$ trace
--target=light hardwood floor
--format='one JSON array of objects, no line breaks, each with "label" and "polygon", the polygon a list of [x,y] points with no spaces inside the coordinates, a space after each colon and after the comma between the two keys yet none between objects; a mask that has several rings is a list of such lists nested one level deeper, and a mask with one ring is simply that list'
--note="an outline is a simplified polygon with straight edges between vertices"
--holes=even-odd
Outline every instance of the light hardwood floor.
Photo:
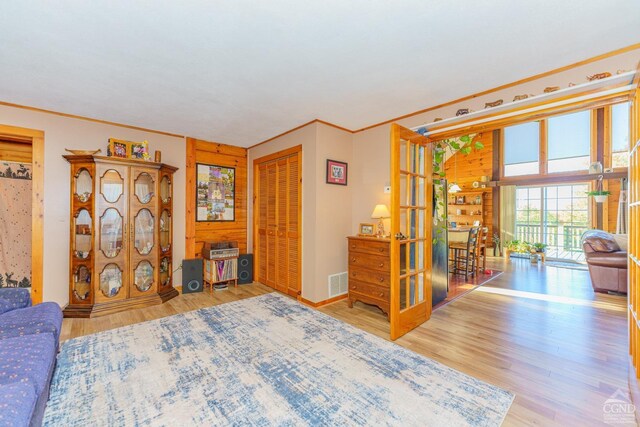
[{"label": "light hardwood floor", "polygon": [[[514,392],[516,397],[504,425],[552,425],[573,426],[604,425],[602,408],[605,401],[618,389],[628,394],[627,366],[626,298],[621,296],[593,294],[587,272],[543,266],[535,267],[522,260],[507,262],[493,260],[489,266],[506,271],[487,284],[434,311],[431,320],[400,339],[396,343],[475,377]],[[63,340],[100,331],[271,292],[270,288],[257,283],[222,292],[181,295],[161,306],[135,310],[95,319],[64,319],[62,335]],[[319,308],[319,310],[388,340],[389,328],[386,318],[377,308],[358,303],[350,310],[345,300]]]}]

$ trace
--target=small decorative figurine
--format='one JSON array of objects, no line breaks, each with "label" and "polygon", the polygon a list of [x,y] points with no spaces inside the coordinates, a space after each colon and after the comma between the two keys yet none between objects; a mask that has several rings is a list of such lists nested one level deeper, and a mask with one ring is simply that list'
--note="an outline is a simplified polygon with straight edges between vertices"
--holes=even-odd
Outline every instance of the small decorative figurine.
[{"label": "small decorative figurine", "polygon": [[460,116],[465,115],[470,113],[470,109],[468,108],[463,108],[465,109],[461,109],[457,110],[456,115],[456,116]]},{"label": "small decorative figurine", "polygon": [[545,93],[549,93],[554,92],[560,89],[560,87],[558,86],[549,86],[551,87],[546,87],[543,92]]},{"label": "small decorative figurine", "polygon": [[485,107],[483,108],[489,108],[498,106],[503,104],[503,99],[499,99],[493,102],[491,102],[485,103]]},{"label": "small decorative figurine", "polygon": [[599,73],[591,75],[592,76],[587,76],[587,80],[591,81],[596,80],[603,79],[611,76],[612,74],[609,72],[602,72],[604,73]]}]

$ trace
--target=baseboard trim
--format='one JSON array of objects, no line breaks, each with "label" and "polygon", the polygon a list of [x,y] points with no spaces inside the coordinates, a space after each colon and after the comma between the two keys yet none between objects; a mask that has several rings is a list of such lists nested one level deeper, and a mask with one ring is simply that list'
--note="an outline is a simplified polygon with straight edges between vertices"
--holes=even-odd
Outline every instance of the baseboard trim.
[{"label": "baseboard trim", "polygon": [[349,294],[343,294],[329,299],[317,302],[313,302],[304,298],[300,298],[300,301],[305,304],[310,306],[316,308],[337,302],[347,298]]}]

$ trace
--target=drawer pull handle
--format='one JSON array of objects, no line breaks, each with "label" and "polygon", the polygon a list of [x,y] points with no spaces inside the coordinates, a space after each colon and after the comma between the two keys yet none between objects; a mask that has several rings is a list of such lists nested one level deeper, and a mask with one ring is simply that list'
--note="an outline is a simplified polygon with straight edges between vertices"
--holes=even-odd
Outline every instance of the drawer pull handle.
[{"label": "drawer pull handle", "polygon": [[356,258],[355,257],[350,260],[354,263],[356,262]]},{"label": "drawer pull handle", "polygon": [[352,243],[351,248],[356,248],[356,246],[357,245],[353,244]]},{"label": "drawer pull handle", "polygon": [[381,252],[384,252],[384,248],[379,248],[380,253]]},{"label": "drawer pull handle", "polygon": [[384,282],[384,277],[380,277],[379,280],[379,282],[382,282],[380,283]]},{"label": "drawer pull handle", "polygon": [[354,272],[352,274],[353,277],[357,276],[357,274],[358,273]]},{"label": "drawer pull handle", "polygon": [[385,296],[383,295],[385,294],[381,292],[379,295],[381,297]]},{"label": "drawer pull handle", "polygon": [[384,264],[382,261],[379,265],[379,267],[383,267],[384,265]]}]

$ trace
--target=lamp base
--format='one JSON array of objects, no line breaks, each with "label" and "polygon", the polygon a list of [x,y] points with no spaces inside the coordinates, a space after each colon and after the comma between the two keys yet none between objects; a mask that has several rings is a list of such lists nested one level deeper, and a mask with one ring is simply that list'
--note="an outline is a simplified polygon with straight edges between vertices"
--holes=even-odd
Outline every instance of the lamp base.
[{"label": "lamp base", "polygon": [[385,236],[384,225],[384,224],[382,217],[379,221],[377,228],[377,236],[378,238],[382,238]]}]

